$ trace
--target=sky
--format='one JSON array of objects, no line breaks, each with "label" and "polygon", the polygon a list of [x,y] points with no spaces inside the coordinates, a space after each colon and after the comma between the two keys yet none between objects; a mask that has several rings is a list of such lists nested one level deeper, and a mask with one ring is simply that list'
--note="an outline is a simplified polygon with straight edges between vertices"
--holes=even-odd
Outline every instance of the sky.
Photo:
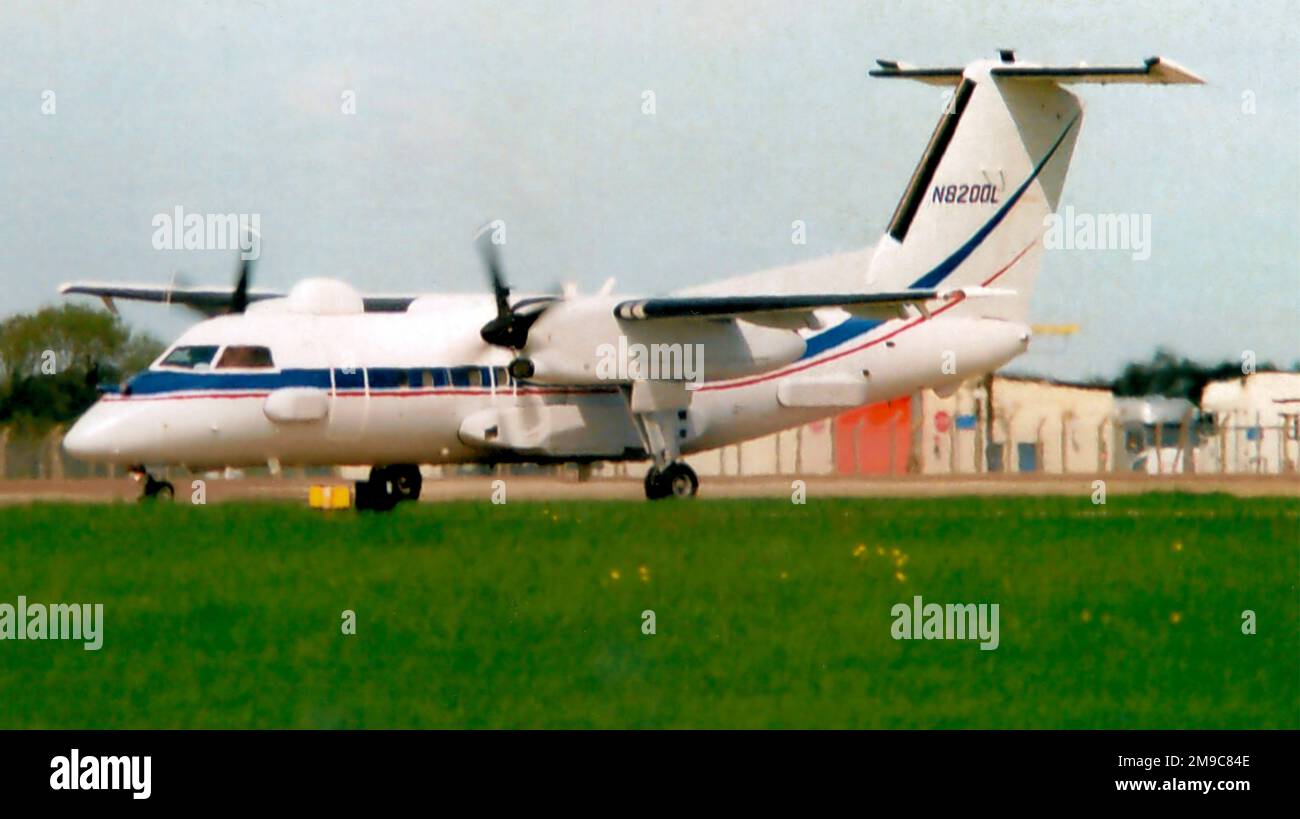
[{"label": "sky", "polygon": [[[58,302],[57,284],[69,280],[228,283],[238,262],[230,250],[156,250],[154,215],[174,212],[258,214],[263,239],[255,286],[284,289],[307,276],[339,277],[368,292],[474,291],[485,286],[471,236],[490,218],[506,222],[505,265],[515,289],[543,290],[568,281],[589,292],[613,275],[619,292],[650,294],[875,244],[882,232],[943,106],[940,88],[867,78],[876,57],[950,66],[992,56],[1003,46],[1036,63],[1135,63],[1159,53],[1207,78],[1202,87],[1079,87],[1087,112],[1061,203],[1081,213],[1139,213],[1151,216],[1151,258],[1120,251],[1048,252],[1033,300],[1033,322],[1081,325],[1073,337],[1046,339],[1012,368],[1072,380],[1107,376],[1163,346],[1208,363],[1252,353],[1288,367],[1300,353],[1300,3],[790,2],[695,0],[688,2],[248,2],[6,0],[0,10],[0,185],[0,317]],[[194,320],[185,310],[130,304],[122,312],[134,324],[168,339]],[[806,245],[790,242],[795,219],[806,224]]]}]

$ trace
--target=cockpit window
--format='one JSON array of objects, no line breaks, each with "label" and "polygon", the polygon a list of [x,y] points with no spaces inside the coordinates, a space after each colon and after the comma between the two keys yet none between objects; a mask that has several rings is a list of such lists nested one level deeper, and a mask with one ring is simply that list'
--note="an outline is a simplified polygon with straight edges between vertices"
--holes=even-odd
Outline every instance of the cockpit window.
[{"label": "cockpit window", "polygon": [[251,368],[260,369],[274,368],[274,364],[270,350],[261,346],[249,346],[231,345],[226,347],[216,365],[216,369],[247,369]]},{"label": "cockpit window", "polygon": [[218,346],[182,346],[174,348],[163,360],[159,362],[159,366],[173,367],[187,369],[206,369],[216,354]]}]

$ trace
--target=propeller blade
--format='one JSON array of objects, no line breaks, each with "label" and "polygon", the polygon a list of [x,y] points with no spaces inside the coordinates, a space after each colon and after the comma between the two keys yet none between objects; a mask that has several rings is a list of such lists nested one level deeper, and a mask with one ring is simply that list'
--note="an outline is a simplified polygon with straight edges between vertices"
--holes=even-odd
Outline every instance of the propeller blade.
[{"label": "propeller blade", "polygon": [[[240,247],[241,251],[240,255],[241,261],[236,286],[232,294],[229,312],[235,314],[241,314],[246,311],[248,304],[248,286],[252,275],[255,259],[260,258],[261,242],[261,234],[250,228],[246,228],[245,238],[247,245],[241,240]],[[245,254],[252,251],[251,256]]]},{"label": "propeller blade", "polygon": [[498,318],[503,318],[511,312],[509,301],[510,290],[505,281],[498,248],[491,238],[491,223],[481,228],[475,238],[478,248],[489,277],[490,282],[496,302]]},{"label": "propeller blade", "polygon": [[244,259],[241,264],[236,286],[232,294],[229,313],[244,314],[248,304],[248,287],[252,266],[251,260]]},{"label": "propeller blade", "polygon": [[511,291],[505,280],[498,247],[492,240],[492,222],[479,230],[475,237],[495,298],[497,315],[481,328],[480,335],[486,343],[518,351],[527,344],[529,329],[549,306],[560,299],[554,296],[527,298],[511,305],[509,298]]}]

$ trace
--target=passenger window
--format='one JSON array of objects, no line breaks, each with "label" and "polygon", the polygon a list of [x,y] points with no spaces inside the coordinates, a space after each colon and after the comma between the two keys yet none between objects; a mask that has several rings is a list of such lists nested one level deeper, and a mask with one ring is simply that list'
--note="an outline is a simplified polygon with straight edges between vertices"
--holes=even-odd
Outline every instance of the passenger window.
[{"label": "passenger window", "polygon": [[226,347],[216,365],[216,369],[270,369],[275,367],[269,348],[258,346],[231,345]]},{"label": "passenger window", "polygon": [[467,374],[468,378],[468,385],[471,387],[479,387],[483,386],[483,374],[481,368],[470,368]]},{"label": "passenger window", "polygon": [[161,360],[158,366],[163,366],[197,370],[206,369],[216,354],[218,347],[214,346],[190,346],[176,347]]},{"label": "passenger window", "polygon": [[508,371],[503,367],[497,367],[492,369],[495,388],[506,388],[509,384],[509,380]]}]

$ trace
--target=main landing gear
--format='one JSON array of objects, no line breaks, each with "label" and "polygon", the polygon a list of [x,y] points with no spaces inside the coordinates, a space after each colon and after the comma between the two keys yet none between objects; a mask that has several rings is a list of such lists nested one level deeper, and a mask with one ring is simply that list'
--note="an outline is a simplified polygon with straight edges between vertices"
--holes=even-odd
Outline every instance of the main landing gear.
[{"label": "main landing gear", "polygon": [[650,500],[694,497],[698,491],[699,480],[692,468],[680,460],[681,452],[680,442],[687,438],[690,429],[688,419],[690,394],[680,382],[657,382],[639,381],[623,389],[623,395],[644,451],[652,460],[652,465],[646,475],[644,485],[646,497]]},{"label": "main landing gear", "polygon": [[690,466],[680,461],[669,463],[661,470],[658,466],[652,466],[645,476],[645,491],[647,499],[656,500],[672,497],[677,498],[693,497],[697,492],[699,484],[698,478]]},{"label": "main landing gear", "polygon": [[683,434],[684,411],[633,412],[633,419],[646,452],[651,456],[653,463],[646,475],[644,484],[646,496],[649,500],[693,497],[698,491],[699,479],[690,466],[679,460],[680,452],[678,441]]},{"label": "main landing gear", "polygon": [[159,499],[169,501],[173,500],[175,492],[174,487],[169,481],[156,479],[143,465],[134,465],[128,470],[134,480],[142,483],[142,491],[138,501],[142,503]]},{"label": "main landing gear", "polygon": [[422,477],[417,465],[410,464],[379,466],[372,467],[368,481],[357,481],[355,489],[355,505],[358,510],[381,511],[391,511],[399,502],[418,500],[422,484]]}]

